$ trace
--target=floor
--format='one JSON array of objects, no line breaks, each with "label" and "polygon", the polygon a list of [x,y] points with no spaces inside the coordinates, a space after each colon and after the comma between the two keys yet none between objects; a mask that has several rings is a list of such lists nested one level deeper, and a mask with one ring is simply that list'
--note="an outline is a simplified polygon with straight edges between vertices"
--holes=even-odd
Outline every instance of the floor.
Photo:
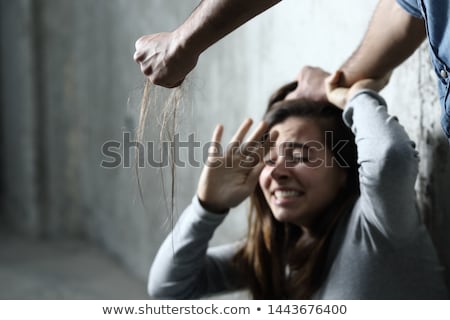
[{"label": "floor", "polygon": [[100,299],[104,300],[115,299],[148,299],[145,281],[139,280],[125,271],[121,265],[102,251],[85,242],[68,240],[57,242],[27,240],[17,236],[1,234],[0,239],[0,299]]}]

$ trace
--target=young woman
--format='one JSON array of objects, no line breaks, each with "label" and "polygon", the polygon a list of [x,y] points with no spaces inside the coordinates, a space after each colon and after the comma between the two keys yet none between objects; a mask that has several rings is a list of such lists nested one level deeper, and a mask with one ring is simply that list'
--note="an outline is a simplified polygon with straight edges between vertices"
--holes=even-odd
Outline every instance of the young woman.
[{"label": "young woman", "polygon": [[[418,158],[413,144],[396,118],[388,115],[385,102],[375,91],[385,86],[383,81],[366,80],[358,82],[350,90],[335,87],[341,74],[337,73],[326,82],[329,100],[344,109],[344,112],[330,104],[299,100],[282,100],[296,87],[295,83],[280,89],[271,100],[264,120],[244,144],[243,141],[251,125],[250,119],[244,122],[223,154],[212,151],[200,179],[197,194],[159,250],[152,267],[149,280],[149,294],[155,298],[178,299],[195,298],[227,291],[248,288],[255,299],[448,299],[448,294],[443,282],[442,271],[434,248],[416,207],[414,185],[418,168]],[[247,238],[241,242],[208,248],[208,242],[231,208],[239,204],[250,195],[252,202]],[[220,143],[223,128],[218,125],[213,136],[213,142]],[[266,131],[269,136],[261,142]]]}]

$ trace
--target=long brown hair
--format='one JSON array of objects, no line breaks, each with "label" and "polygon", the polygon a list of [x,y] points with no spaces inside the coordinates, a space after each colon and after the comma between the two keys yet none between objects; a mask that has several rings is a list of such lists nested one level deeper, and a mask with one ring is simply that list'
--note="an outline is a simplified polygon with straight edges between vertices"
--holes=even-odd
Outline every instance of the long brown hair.
[{"label": "long brown hair", "polygon": [[[292,116],[310,118],[316,120],[323,132],[329,131],[333,132],[333,142],[342,141],[346,143],[339,153],[346,163],[347,177],[347,184],[330,207],[323,214],[318,217],[311,228],[312,236],[302,238],[303,232],[298,226],[288,223],[280,222],[275,219],[259,185],[251,196],[251,209],[249,217],[249,224],[248,235],[243,246],[233,258],[242,277],[242,283],[248,287],[255,299],[309,299],[319,289],[326,277],[326,261],[332,235],[338,224],[350,211],[359,195],[359,187],[357,161],[357,153],[353,135],[348,127],[343,123],[341,110],[328,103],[303,100],[283,100],[285,96],[297,86],[295,82],[282,87],[271,97],[265,118],[271,128]],[[325,139],[326,147],[332,151],[331,142]]]}]

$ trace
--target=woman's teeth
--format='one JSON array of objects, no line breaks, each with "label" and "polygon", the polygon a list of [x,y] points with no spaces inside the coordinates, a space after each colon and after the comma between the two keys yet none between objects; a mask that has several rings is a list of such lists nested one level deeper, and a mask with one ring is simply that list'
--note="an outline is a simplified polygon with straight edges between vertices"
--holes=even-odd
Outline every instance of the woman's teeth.
[{"label": "woman's teeth", "polygon": [[283,190],[284,191],[278,190],[274,192],[275,197],[278,199],[289,198],[298,196],[301,194],[297,191],[291,190],[287,191]]}]

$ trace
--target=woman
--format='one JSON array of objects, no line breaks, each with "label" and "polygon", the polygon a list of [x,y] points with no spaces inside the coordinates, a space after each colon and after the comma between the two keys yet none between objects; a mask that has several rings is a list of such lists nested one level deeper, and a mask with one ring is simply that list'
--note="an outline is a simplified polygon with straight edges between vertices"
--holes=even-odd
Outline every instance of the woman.
[{"label": "woman", "polygon": [[[246,142],[242,142],[251,125],[251,121],[245,121],[223,155],[217,152],[211,154],[201,176],[197,194],[159,250],[150,273],[149,294],[158,298],[196,298],[225,291],[248,288],[255,299],[448,299],[437,256],[415,205],[414,183],[417,175],[418,157],[413,145],[396,119],[388,115],[384,101],[375,91],[385,86],[385,81],[366,80],[356,83],[351,89],[337,88],[341,74],[337,73],[327,80],[327,95],[334,104],[344,109],[343,113],[333,105],[300,100],[283,100],[289,92],[295,89],[295,83],[282,88],[271,100],[264,120]],[[249,196],[253,199],[248,234],[243,242],[208,249],[208,242],[230,209]],[[223,128],[218,125],[213,136],[213,142],[220,143]],[[261,137],[269,130],[268,139],[261,143]]]}]

